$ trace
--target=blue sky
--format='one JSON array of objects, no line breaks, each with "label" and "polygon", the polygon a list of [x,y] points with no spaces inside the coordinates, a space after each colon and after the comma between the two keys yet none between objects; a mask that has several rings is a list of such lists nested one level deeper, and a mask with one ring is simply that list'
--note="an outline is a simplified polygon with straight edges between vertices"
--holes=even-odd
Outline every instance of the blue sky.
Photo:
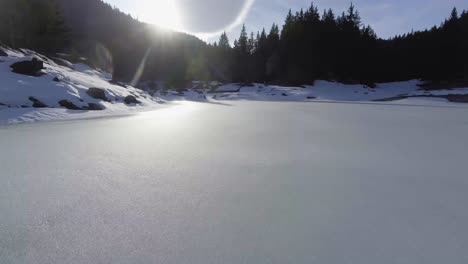
[{"label": "blue sky", "polygon": [[[220,31],[227,30],[232,40],[238,36],[240,29],[240,24],[245,23],[249,31],[258,31],[264,27],[269,28],[273,22],[281,25],[289,9],[296,10],[309,7],[311,0],[104,0],[125,12],[129,13],[143,21],[173,27],[196,35],[210,42],[217,40]],[[461,10],[468,9],[468,0],[462,0],[354,0],[353,2],[360,12],[364,22],[371,25],[380,37],[386,38],[414,30],[424,29],[440,23],[447,17],[454,6]],[[321,10],[331,8],[337,13],[345,11],[350,4],[350,0],[315,0],[314,4]]]}]

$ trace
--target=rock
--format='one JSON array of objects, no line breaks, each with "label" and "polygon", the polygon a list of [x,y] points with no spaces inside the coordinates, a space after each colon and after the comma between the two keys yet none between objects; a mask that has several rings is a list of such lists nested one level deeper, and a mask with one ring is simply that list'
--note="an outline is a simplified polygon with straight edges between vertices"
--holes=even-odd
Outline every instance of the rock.
[{"label": "rock", "polygon": [[32,102],[33,102],[33,107],[36,108],[44,108],[48,107],[48,106],[39,100],[34,97],[30,96],[32,97],[27,98]]},{"label": "rock", "polygon": [[77,106],[72,102],[68,100],[61,100],[60,102],[59,100],[59,105],[67,109],[72,110],[83,110],[83,109]]},{"label": "rock", "polygon": [[95,99],[97,99],[105,101],[109,101],[107,97],[106,98],[105,90],[98,88],[89,88],[87,92],[87,94],[91,97]]},{"label": "rock", "polygon": [[288,95],[289,94],[283,93],[282,92],[282,96],[287,97]]},{"label": "rock", "polygon": [[307,99],[316,99],[318,97],[311,96],[307,96]]},{"label": "rock", "polygon": [[105,109],[105,107],[99,104],[93,103],[89,103],[87,107],[84,107],[84,109],[94,111],[100,111]]},{"label": "rock", "polygon": [[468,95],[466,94],[450,94],[452,95],[443,96],[441,97],[445,98],[451,102],[460,103],[468,103]]},{"label": "rock", "polygon": [[124,98],[124,103],[128,105],[131,104],[140,104],[141,102],[135,98],[135,96],[130,95]]},{"label": "rock", "polygon": [[0,48],[0,56],[7,57],[8,57],[8,55],[4,50]]},{"label": "rock", "polygon": [[44,62],[37,59],[38,58],[34,58],[30,61],[23,61],[15,63],[11,65],[12,71],[16,73],[25,75],[34,76],[36,77],[41,75],[41,70],[44,69],[43,63]]},{"label": "rock", "polygon": [[55,82],[60,82],[60,79],[58,77],[54,77],[53,80]]}]

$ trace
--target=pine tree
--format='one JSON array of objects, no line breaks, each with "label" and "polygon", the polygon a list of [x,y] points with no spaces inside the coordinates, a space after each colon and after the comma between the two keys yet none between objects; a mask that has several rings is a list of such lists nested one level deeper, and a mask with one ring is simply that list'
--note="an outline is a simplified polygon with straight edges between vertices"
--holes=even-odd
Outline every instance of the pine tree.
[{"label": "pine tree", "polygon": [[355,28],[360,28],[362,23],[361,18],[359,13],[355,8],[354,4],[352,2],[349,8],[346,17],[346,18],[349,24]]},{"label": "pine tree", "polygon": [[242,27],[239,39],[238,39],[236,48],[237,48],[240,53],[244,54],[248,54],[248,37],[246,28],[245,23]]},{"label": "pine tree", "polygon": [[305,16],[305,20],[310,23],[318,22],[320,19],[320,17],[319,12],[317,7],[312,3],[308,10],[306,11]]},{"label": "pine tree", "polygon": [[229,39],[226,33],[227,32],[223,32],[220,37],[219,41],[218,46],[219,47],[223,49],[230,49],[231,47],[229,41]]},{"label": "pine tree", "polygon": [[450,18],[449,21],[454,21],[458,20],[459,16],[458,15],[458,11],[456,7],[454,7],[451,12]]},{"label": "pine tree", "polygon": [[254,54],[254,53],[257,48],[257,42],[254,36],[254,34],[255,33],[251,32],[250,37],[248,40],[248,42],[247,49],[249,54]]},{"label": "pine tree", "polygon": [[285,20],[285,21],[281,34],[281,35],[284,39],[293,29],[294,25],[294,21],[295,19],[292,13],[291,9],[290,9]]},{"label": "pine tree", "polygon": [[322,17],[322,21],[328,24],[336,24],[335,15],[332,9],[327,9],[329,10],[325,10],[323,15]]}]

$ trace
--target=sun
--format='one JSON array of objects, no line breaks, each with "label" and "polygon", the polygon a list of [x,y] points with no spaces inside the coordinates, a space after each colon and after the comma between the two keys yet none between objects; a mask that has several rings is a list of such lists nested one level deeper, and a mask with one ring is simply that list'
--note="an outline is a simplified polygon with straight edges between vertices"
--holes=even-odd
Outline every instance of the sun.
[{"label": "sun", "polygon": [[139,6],[145,9],[140,12],[141,16],[140,19],[148,23],[150,23],[163,28],[175,30],[183,30],[181,19],[180,11],[175,0],[145,0],[145,4]]}]

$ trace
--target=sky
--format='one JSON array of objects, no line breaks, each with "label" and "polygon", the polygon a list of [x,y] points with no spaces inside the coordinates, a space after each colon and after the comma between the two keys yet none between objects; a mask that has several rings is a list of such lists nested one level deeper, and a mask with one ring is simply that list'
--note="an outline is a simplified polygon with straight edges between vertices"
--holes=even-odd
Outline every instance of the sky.
[{"label": "sky", "polygon": [[[228,32],[231,42],[238,37],[242,24],[245,23],[248,31],[260,31],[264,26],[268,31],[273,22],[282,25],[289,8],[296,11],[310,6],[311,0],[104,0],[122,11],[130,14],[142,21],[195,35],[208,42],[216,41],[224,30]],[[386,38],[416,30],[420,30],[438,25],[449,15],[452,8],[457,7],[460,11],[468,8],[468,0],[354,0],[353,2],[359,11],[364,23],[372,26],[379,37]],[[321,10],[331,8],[338,14],[347,9],[350,4],[350,0],[314,0],[314,4]]]}]

